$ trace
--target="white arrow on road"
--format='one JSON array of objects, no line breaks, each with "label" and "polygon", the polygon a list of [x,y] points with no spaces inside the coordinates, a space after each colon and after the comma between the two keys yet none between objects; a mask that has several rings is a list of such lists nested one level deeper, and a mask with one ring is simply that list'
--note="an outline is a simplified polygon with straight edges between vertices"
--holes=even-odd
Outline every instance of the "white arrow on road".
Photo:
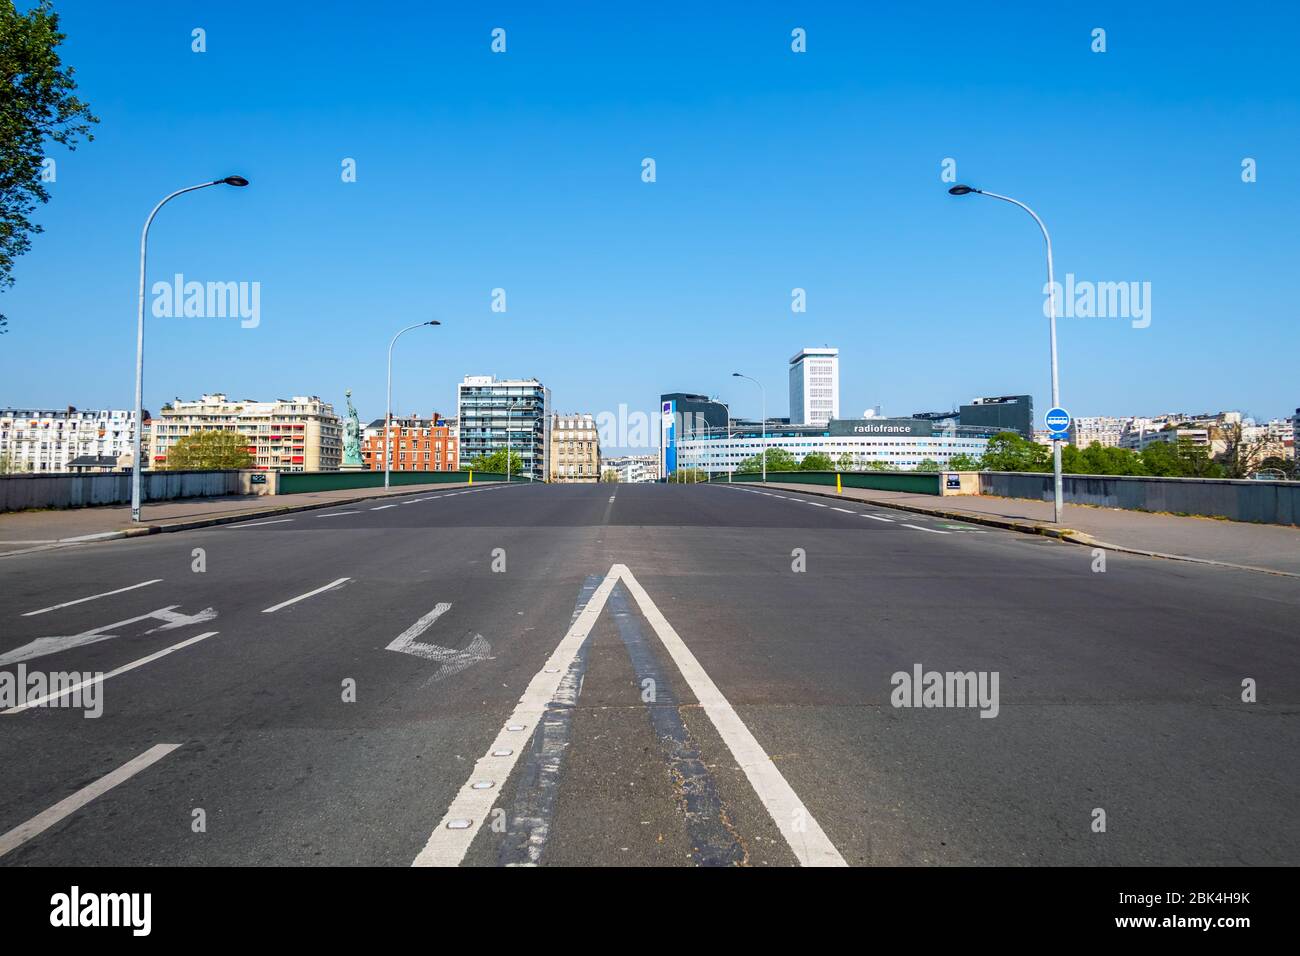
[{"label": "white arrow on road", "polygon": [[39,638],[0,656],[0,666],[20,662],[120,636],[114,632],[128,625],[151,619],[162,621],[161,625],[144,632],[150,634],[208,621],[217,618],[217,612],[210,607],[189,616],[174,610],[180,605],[172,605],[149,613],[72,635]]},{"label": "white arrow on road", "polygon": [[468,646],[463,649],[448,648],[436,644],[424,643],[416,641],[429,627],[451,607],[451,603],[439,603],[431,611],[420,618],[389,644],[386,649],[416,656],[442,664],[442,666],[433,679],[437,680],[460,672],[474,663],[490,658],[490,643],[480,634],[476,633]]}]

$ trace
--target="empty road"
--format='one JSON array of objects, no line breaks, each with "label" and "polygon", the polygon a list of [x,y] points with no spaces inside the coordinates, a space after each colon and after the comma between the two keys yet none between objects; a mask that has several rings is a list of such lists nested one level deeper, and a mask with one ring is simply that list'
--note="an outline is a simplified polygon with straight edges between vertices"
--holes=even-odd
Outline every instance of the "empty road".
[{"label": "empty road", "polygon": [[[804,494],[745,485],[510,485],[427,493],[258,522],[0,558],[0,676],[104,675],[98,694],[15,700],[0,717],[0,865],[234,865],[273,864],[466,865],[1293,864],[1300,862],[1297,628],[1300,588],[1290,579],[1112,553],[1104,561],[1074,545]],[[958,702],[947,684],[900,707],[897,674],[972,674],[987,695]]]}]

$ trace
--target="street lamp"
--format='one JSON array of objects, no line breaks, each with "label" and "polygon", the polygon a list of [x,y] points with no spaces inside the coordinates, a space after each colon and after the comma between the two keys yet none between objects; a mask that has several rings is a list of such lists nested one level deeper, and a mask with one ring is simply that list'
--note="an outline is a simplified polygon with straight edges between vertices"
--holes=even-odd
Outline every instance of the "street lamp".
[{"label": "street lamp", "polygon": [[441,325],[437,319],[415,324],[402,329],[393,337],[388,348],[386,413],[384,435],[384,487],[386,491],[390,486],[390,441],[392,417],[391,412],[391,390],[392,374],[391,369],[393,348],[398,338],[404,333],[420,327]]},{"label": "street lamp", "polygon": [[513,407],[523,401],[523,397],[508,401],[506,410],[507,456],[506,462],[507,484],[511,479],[512,465],[511,458],[512,454],[511,449],[511,437],[510,426],[511,414]]},{"label": "street lamp", "polygon": [[750,376],[737,372],[733,372],[733,377],[740,377],[755,383],[760,389],[762,405],[762,412],[761,433],[762,437],[761,448],[762,482],[766,483],[766,422],[765,399],[765,389],[761,383],[756,379]]},{"label": "street lamp", "polygon": [[[1052,408],[1060,408],[1058,372],[1056,320],[1056,301],[1051,240],[1046,224],[1029,206],[1015,199],[965,185],[955,185],[948,190],[951,195],[960,196],[975,193],[1010,203],[1024,210],[1035,220],[1042,232],[1046,246],[1046,253],[1049,297],[1051,381]],[[1063,500],[1062,461],[1061,441],[1052,441],[1054,465],[1054,522],[1060,523]]]},{"label": "street lamp", "polygon": [[[713,399],[706,399],[704,404],[715,404],[723,408],[727,416],[727,426],[723,429],[727,434],[728,441],[731,437],[730,428],[730,418],[729,407],[717,400]],[[704,429],[706,441],[708,439],[709,427],[706,420]],[[731,471],[727,470],[727,481],[731,484]],[[710,471],[710,480],[711,482],[711,469]],[[714,458],[716,462],[716,454]]]},{"label": "street lamp", "polygon": [[135,417],[133,445],[131,520],[137,524],[141,519],[141,491],[142,455],[141,442],[143,426],[142,416],[144,324],[144,311],[148,231],[154,218],[163,205],[181,194],[220,184],[241,187],[248,186],[248,179],[233,175],[224,178],[180,189],[164,197],[153,209],[145,221],[141,235],[140,252],[135,399]]}]

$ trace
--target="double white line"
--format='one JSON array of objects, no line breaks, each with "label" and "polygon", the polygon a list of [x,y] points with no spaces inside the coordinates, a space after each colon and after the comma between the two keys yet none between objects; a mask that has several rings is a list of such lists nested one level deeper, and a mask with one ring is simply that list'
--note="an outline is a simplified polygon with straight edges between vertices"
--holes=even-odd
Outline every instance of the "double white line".
[{"label": "double white line", "polygon": [[489,817],[501,789],[532,736],[576,656],[589,635],[614,587],[622,580],[744,773],[798,860],[803,866],[846,866],[846,862],[737,713],[626,566],[614,564],[538,674],[531,680],[515,709],[483,757],[478,760],[472,772],[414,862],[414,866],[457,866],[462,862],[475,837]]}]

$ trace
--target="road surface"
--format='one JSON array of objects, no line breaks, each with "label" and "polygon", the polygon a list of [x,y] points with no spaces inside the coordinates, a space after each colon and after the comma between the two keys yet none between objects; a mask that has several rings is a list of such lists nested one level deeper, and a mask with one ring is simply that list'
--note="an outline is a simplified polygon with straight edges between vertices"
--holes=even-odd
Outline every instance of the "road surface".
[{"label": "road surface", "polygon": [[[1293,864],[1300,862],[1297,628],[1300,590],[1288,579],[1110,553],[1104,562],[1075,545],[797,493],[733,485],[514,485],[440,491],[260,522],[0,558],[0,674],[104,674],[93,719],[84,692],[0,713],[0,865],[466,865]],[[997,698],[897,707],[898,678],[918,671],[977,675]],[[1257,700],[1243,701],[1243,682],[1255,682]]]}]

